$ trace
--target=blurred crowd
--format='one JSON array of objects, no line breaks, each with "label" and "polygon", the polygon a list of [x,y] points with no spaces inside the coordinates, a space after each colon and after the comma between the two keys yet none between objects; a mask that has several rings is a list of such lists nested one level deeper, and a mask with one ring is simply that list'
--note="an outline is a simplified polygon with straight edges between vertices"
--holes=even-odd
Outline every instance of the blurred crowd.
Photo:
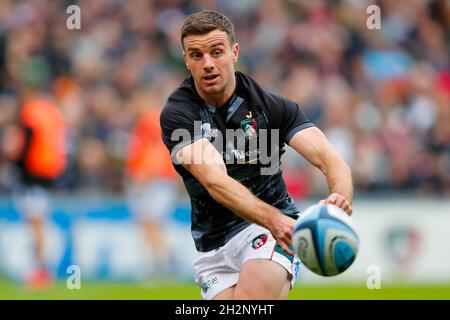
[{"label": "blurred crowd", "polygon": [[[129,155],[130,135],[138,120],[150,110],[162,108],[168,96],[188,74],[182,59],[180,40],[180,28],[185,16],[202,8],[217,9],[229,16],[235,25],[241,51],[237,69],[249,74],[272,91],[295,100],[317,126],[321,128],[351,167],[357,192],[412,192],[416,194],[450,195],[450,3],[445,0],[376,1],[237,0],[195,1],[173,0],[97,0],[93,1],[1,0],[0,9],[0,194],[7,194],[15,183],[14,162],[6,155],[15,138],[11,126],[16,123],[20,107],[31,97],[38,96],[51,102],[60,109],[66,122],[67,165],[64,173],[58,180],[58,192],[98,192],[114,194],[122,194],[130,177],[126,169]],[[325,194],[327,185],[320,173],[291,152],[286,152],[283,163],[289,190],[295,198]],[[71,15],[65,11],[73,3],[81,8],[81,30],[68,30],[66,20]],[[370,4],[377,4],[381,10],[381,29],[368,29],[367,20],[372,14],[365,11]]]}]

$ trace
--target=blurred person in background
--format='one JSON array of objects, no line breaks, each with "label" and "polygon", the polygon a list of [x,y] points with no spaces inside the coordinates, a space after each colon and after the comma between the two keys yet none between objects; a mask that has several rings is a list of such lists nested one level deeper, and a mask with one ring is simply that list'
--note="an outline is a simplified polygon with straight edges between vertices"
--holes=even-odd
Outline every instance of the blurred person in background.
[{"label": "blurred person in background", "polygon": [[59,109],[50,98],[45,97],[32,88],[23,88],[21,99],[22,103],[16,123],[9,126],[3,138],[4,151],[9,160],[15,164],[16,179],[12,188],[14,205],[19,212],[29,224],[31,229],[34,258],[34,264],[30,273],[25,279],[27,285],[31,288],[45,288],[53,283],[53,274],[46,260],[45,245],[45,223],[51,213],[51,194],[54,190],[57,179],[63,175],[66,167],[66,126],[64,117]]},{"label": "blurred person in background", "polygon": [[166,224],[178,203],[178,185],[175,171],[171,164],[170,158],[161,139],[161,132],[159,121],[161,108],[151,108],[143,113],[138,119],[131,132],[126,162],[128,203],[131,211],[142,228],[149,256],[145,267],[144,274],[150,276],[169,276],[171,252],[170,246],[165,228]]}]

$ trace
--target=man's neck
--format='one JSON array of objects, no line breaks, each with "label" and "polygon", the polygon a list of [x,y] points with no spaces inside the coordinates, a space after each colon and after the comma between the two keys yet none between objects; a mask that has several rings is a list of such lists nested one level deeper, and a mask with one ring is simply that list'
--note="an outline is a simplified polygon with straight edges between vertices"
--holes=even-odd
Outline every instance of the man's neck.
[{"label": "man's neck", "polygon": [[208,95],[201,93],[198,89],[197,91],[200,97],[209,105],[215,108],[220,108],[224,106],[229,99],[230,99],[234,92],[236,87],[236,81],[235,77],[233,77],[230,84],[225,89],[223,92],[218,93],[214,95]]}]

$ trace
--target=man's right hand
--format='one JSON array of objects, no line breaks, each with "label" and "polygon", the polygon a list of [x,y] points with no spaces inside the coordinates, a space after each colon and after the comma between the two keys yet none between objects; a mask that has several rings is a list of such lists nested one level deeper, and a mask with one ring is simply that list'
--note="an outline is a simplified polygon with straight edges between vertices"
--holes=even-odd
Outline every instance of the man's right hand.
[{"label": "man's right hand", "polygon": [[290,217],[285,215],[280,212],[278,216],[273,217],[268,228],[276,240],[280,245],[283,250],[289,255],[293,256],[296,254],[291,250],[289,248],[289,246],[292,246],[292,235],[296,220]]}]

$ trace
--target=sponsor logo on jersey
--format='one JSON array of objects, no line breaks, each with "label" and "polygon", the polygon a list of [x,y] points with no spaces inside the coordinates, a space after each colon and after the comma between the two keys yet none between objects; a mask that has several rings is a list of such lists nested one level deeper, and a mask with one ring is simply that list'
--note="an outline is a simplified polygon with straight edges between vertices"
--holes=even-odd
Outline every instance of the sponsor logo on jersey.
[{"label": "sponsor logo on jersey", "polygon": [[296,260],[293,265],[293,270],[294,268],[293,272],[294,278],[297,278],[299,273],[300,265],[300,261],[298,260]]},{"label": "sponsor logo on jersey", "polygon": [[215,277],[213,278],[208,280],[202,283],[202,289],[205,294],[211,287],[217,283],[218,283],[218,281],[217,277]]},{"label": "sponsor logo on jersey", "polygon": [[218,136],[218,129],[216,128],[211,128],[211,124],[209,123],[203,123],[201,126],[202,136],[208,139],[213,138],[217,138]]}]

